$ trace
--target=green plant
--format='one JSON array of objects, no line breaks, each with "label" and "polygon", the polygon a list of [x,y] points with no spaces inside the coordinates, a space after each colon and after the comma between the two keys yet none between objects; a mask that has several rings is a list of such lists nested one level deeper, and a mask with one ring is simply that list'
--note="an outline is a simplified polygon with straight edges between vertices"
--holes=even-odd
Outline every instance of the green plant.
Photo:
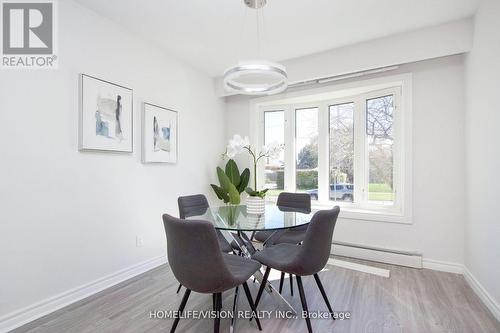
[{"label": "green plant", "polygon": [[260,160],[264,158],[268,158],[277,157],[285,146],[276,142],[273,142],[263,147],[262,152],[261,150],[258,154],[256,149],[253,149],[251,145],[248,137],[243,138],[238,135],[234,135],[227,146],[224,156],[231,158],[240,153],[244,151],[247,151],[253,159],[254,183],[254,188],[246,188],[245,190],[248,195],[253,196],[257,196],[264,199],[266,192],[269,190],[265,189],[260,191],[257,190],[257,165]]},{"label": "green plant", "polygon": [[234,160],[231,159],[226,163],[225,170],[217,166],[217,175],[219,180],[220,186],[213,184],[211,186],[219,199],[226,203],[234,204],[235,205],[240,204],[240,195],[247,187],[250,177],[250,170],[247,168],[240,174],[238,167]]},{"label": "green plant", "polygon": [[248,186],[245,190],[246,193],[250,196],[255,197],[259,197],[263,200],[266,194],[269,189],[265,189],[260,191],[256,191],[249,187]]}]

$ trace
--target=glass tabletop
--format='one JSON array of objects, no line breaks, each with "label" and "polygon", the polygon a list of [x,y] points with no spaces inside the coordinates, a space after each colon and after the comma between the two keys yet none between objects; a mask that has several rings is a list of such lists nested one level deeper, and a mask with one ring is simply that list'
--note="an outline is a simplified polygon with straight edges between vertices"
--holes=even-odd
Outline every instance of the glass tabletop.
[{"label": "glass tabletop", "polygon": [[255,231],[272,230],[289,229],[308,224],[312,217],[313,213],[305,213],[289,211],[270,203],[265,205],[265,214],[248,214],[245,205],[231,206],[211,207],[206,210],[198,212],[198,215],[194,215],[187,218],[193,220],[206,220],[213,223],[216,229],[224,230],[247,231]]}]

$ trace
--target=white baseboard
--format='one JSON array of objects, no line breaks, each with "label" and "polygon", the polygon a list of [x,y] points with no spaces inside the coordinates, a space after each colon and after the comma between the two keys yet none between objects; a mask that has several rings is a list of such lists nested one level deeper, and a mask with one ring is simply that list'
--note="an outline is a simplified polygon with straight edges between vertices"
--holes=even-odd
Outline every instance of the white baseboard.
[{"label": "white baseboard", "polygon": [[335,266],[353,270],[370,274],[377,275],[382,277],[389,278],[390,276],[390,270],[380,268],[362,264],[355,263],[347,261],[336,259],[331,258],[328,260],[328,264]]},{"label": "white baseboard", "polygon": [[166,263],[166,256],[159,256],[138,264],[119,271],[84,285],[75,288],[51,297],[9,314],[0,318],[0,332],[7,332],[46,315],[62,308],[117,284]]},{"label": "white baseboard", "polygon": [[349,257],[365,260],[416,268],[422,268],[446,272],[460,274],[464,274],[464,268],[463,264],[424,258],[419,254],[415,252],[389,249],[387,249],[376,247],[370,247],[353,244],[343,243],[337,243],[332,245],[331,253],[334,255]]},{"label": "white baseboard", "polygon": [[481,300],[492,313],[495,318],[500,322],[500,306],[481,284],[467,268],[468,267],[464,267],[463,274],[465,279],[473,290],[478,296]]},{"label": "white baseboard", "polygon": [[450,262],[435,260],[429,259],[425,259],[424,257],[423,262],[423,268],[440,271],[459,274],[463,274],[464,272],[464,266],[461,264]]},{"label": "white baseboard", "polygon": [[332,245],[331,254],[335,255],[348,257],[371,261],[410,267],[415,268],[422,268],[422,256],[409,253],[407,254],[400,251],[376,248],[370,249],[372,248],[345,245],[334,244]]}]

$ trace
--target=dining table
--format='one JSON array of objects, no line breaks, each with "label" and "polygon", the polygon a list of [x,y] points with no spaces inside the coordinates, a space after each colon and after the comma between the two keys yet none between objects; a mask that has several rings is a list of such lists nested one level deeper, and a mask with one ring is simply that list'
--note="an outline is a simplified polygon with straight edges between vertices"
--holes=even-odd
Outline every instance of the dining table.
[{"label": "dining table", "polygon": [[[264,231],[268,231],[269,236],[263,244],[263,246],[272,245],[274,240],[278,238],[284,232],[309,224],[313,214],[310,212],[303,212],[285,207],[279,207],[272,203],[266,203],[265,208],[262,214],[248,213],[246,205],[228,205],[208,208],[203,210],[188,218],[192,220],[205,220],[210,222],[214,225],[215,229],[219,230],[230,244],[234,247],[236,246],[240,255],[250,258],[257,250],[251,240],[255,232]],[[292,306],[273,286],[271,283],[267,282],[265,290],[293,316],[297,316],[297,312]],[[263,274],[259,269],[254,275],[255,278],[260,284],[263,279]],[[236,289],[233,307],[233,313],[236,312],[238,293]],[[233,327],[233,323],[231,323],[231,332]]]}]

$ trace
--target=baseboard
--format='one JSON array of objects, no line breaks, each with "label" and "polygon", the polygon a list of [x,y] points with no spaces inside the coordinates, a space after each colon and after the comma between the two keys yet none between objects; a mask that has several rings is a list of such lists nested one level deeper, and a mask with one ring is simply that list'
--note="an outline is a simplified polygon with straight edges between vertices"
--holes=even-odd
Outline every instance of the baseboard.
[{"label": "baseboard", "polygon": [[342,260],[330,258],[328,261],[328,264],[335,266],[353,270],[369,274],[371,274],[387,278],[391,277],[390,276],[390,270],[380,268],[368,265],[360,264]]},{"label": "baseboard", "polygon": [[494,317],[500,322],[500,306],[481,284],[467,268],[468,267],[464,267],[463,274],[465,279],[470,286],[489,310],[490,310]]},{"label": "baseboard", "polygon": [[341,256],[365,260],[410,267],[415,268],[422,268],[422,256],[412,253],[387,249],[362,247],[357,245],[348,245],[345,243],[341,244],[332,244],[331,254]]},{"label": "baseboard", "polygon": [[423,268],[440,271],[451,273],[462,274],[464,273],[464,266],[461,264],[450,262],[435,260],[429,259],[425,259],[424,257],[423,262]]},{"label": "baseboard", "polygon": [[159,256],[104,277],[89,283],[67,291],[36,303],[29,306],[6,315],[0,318],[0,332],[7,332],[46,315],[62,308],[99,292],[103,290],[166,263],[166,256]]}]

